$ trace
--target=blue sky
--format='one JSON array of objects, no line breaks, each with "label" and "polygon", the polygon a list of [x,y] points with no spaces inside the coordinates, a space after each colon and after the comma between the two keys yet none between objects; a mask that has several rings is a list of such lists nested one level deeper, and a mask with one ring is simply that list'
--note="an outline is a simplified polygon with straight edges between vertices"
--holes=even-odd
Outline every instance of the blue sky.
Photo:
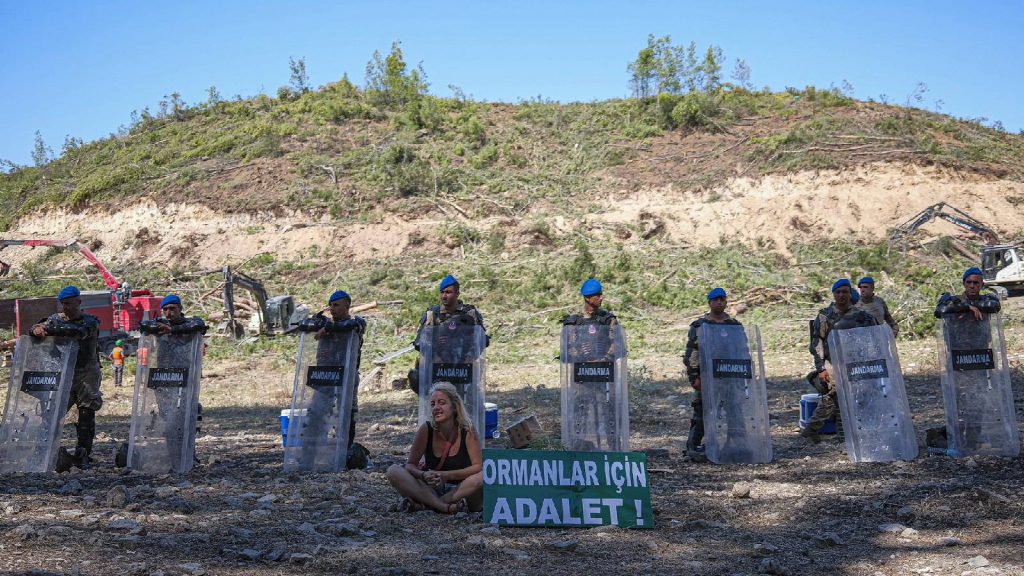
[{"label": "blue sky", "polygon": [[1001,121],[1009,132],[1024,130],[1024,1],[981,2],[927,1],[794,2],[578,1],[425,1],[273,2],[256,0],[191,2],[5,0],[0,3],[0,159],[29,164],[36,129],[58,154],[66,134],[92,141],[116,131],[135,109],[155,108],[164,95],[177,91],[190,103],[205,100],[207,88],[215,85],[224,98],[270,94],[289,82],[288,57],[305,58],[311,85],[318,86],[338,79],[345,73],[360,86],[374,49],[386,54],[393,40],[400,40],[408,62],[422,62],[434,95],[449,96],[452,84],[478,100],[514,102],[539,96],[560,101],[588,101],[629,96],[627,65],[644,45],[648,34],[670,35],[675,44],[719,45],[725,53],[727,76],[738,57],[750,64],[753,84],[779,90],[789,86],[838,86],[846,79],[854,88],[854,97],[904,103],[919,81],[929,85],[921,106],[957,116]]}]

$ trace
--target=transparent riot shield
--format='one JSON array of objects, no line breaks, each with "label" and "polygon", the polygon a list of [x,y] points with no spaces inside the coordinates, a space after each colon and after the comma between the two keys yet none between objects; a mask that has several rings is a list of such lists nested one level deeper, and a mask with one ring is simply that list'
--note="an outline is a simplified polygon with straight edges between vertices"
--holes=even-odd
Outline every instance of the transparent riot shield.
[{"label": "transparent riot shield", "polygon": [[194,464],[197,412],[200,387],[203,335],[199,333],[188,334],[146,335],[141,337],[137,351],[137,365],[127,462],[129,468],[151,474],[182,473],[189,471]]},{"label": "transparent riot shield", "polygon": [[424,326],[420,349],[419,371],[420,377],[420,393],[419,424],[425,423],[430,418],[430,387],[437,382],[450,382],[458,390],[479,437],[483,444],[485,420],[485,358],[486,336],[481,326],[450,321],[435,325]]},{"label": "transparent riot shield", "polygon": [[346,469],[346,465],[353,400],[358,382],[357,361],[360,348],[360,335],[353,331],[326,334],[317,341],[311,332],[300,333],[298,355],[291,409],[284,453],[284,471],[335,472]]},{"label": "transparent riot shield", "polygon": [[757,327],[746,327],[738,325],[703,323],[698,337],[700,356],[702,398],[705,428],[705,445],[707,458],[714,463],[766,463],[771,461],[773,452],[770,434],[766,389],[759,331]]},{"label": "transparent riot shield", "polygon": [[941,336],[939,344],[942,388],[945,407],[949,455],[956,457],[975,455],[1019,456],[1020,445],[1000,314],[984,315],[980,321],[968,314],[945,314],[941,322]]},{"label": "transparent riot shield", "polygon": [[71,390],[74,367],[78,351],[78,342],[72,339],[52,337],[38,338],[23,334],[17,341],[10,374],[8,392],[0,430],[0,473],[23,472],[46,472],[54,469],[56,461],[62,422],[67,411]]},{"label": "transparent riot shield", "polygon": [[561,375],[562,443],[567,450],[588,451],[629,451],[629,429],[626,338],[624,330],[619,325],[585,324],[563,326],[561,346]]},{"label": "transparent riot shield", "polygon": [[852,462],[910,460],[916,457],[918,448],[898,355],[891,329],[886,325],[845,329],[835,329],[830,332],[828,340],[848,456]]}]

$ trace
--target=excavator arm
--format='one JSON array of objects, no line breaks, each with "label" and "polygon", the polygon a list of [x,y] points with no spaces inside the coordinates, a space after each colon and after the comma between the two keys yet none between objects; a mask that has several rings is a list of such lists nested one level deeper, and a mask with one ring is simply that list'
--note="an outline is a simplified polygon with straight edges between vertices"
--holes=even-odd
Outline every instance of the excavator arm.
[{"label": "excavator arm", "polygon": [[[111,290],[117,292],[122,284],[89,249],[76,240],[10,240],[0,239],[0,251],[9,246],[21,245],[32,247],[44,246],[78,250],[84,258],[99,270],[107,287]],[[11,267],[5,263],[0,262],[0,276],[5,276]]]},{"label": "excavator arm", "polygon": [[922,226],[937,218],[945,220],[957,226],[982,238],[986,244],[995,244],[999,240],[995,232],[976,219],[964,212],[943,202],[939,202],[923,210],[894,230],[890,236],[890,245],[906,242],[907,238]]}]

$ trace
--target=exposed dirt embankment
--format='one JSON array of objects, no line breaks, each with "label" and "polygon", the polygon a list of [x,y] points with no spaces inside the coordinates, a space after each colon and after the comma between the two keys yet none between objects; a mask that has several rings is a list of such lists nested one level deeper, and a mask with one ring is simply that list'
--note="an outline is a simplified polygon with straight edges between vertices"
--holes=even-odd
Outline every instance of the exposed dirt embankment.
[{"label": "exposed dirt embankment", "polygon": [[[548,220],[555,234],[571,232],[581,220],[595,233],[613,235],[627,242],[663,235],[676,242],[699,246],[717,246],[722,240],[785,251],[790,242],[852,237],[866,241],[882,240],[889,230],[931,204],[943,201],[970,214],[996,230],[1004,238],[1018,236],[1024,227],[1024,184],[938,169],[906,165],[882,164],[843,171],[804,172],[756,179],[738,178],[722,186],[699,193],[675,190],[671,185],[630,191],[634,183],[609,177],[596,202],[604,209],[580,215],[535,212],[513,222],[508,219],[462,220],[462,225],[485,231],[494,226],[507,227],[509,247],[521,244],[528,233],[526,221]],[[109,208],[72,212],[57,210],[24,217],[6,238],[79,238],[99,246],[95,253],[106,262],[157,264],[185,267],[211,267],[243,261],[265,251],[279,260],[327,259],[356,262],[399,255],[406,250],[436,251],[445,241],[437,237],[444,215],[431,213],[416,221],[386,214],[366,223],[342,224],[304,213],[227,213],[199,205],[185,203],[162,205],[150,201],[110,212]],[[3,254],[5,261],[18,265],[39,255],[26,249],[8,249]],[[927,225],[922,236],[961,232],[950,224],[940,221]]]}]

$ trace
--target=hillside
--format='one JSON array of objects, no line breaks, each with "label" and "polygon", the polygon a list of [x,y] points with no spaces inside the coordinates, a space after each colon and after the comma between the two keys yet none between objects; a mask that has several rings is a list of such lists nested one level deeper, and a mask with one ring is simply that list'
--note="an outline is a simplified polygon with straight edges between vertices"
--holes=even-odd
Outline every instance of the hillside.
[{"label": "hillside", "polygon": [[[219,276],[194,274],[229,264],[317,309],[339,287],[353,294],[354,304],[386,302],[366,313],[356,438],[372,452],[374,468],[333,474],[283,474],[278,414],[291,403],[297,341],[290,336],[237,342],[211,334],[201,376],[204,417],[196,448],[201,462],[185,477],[144,475],[110,468],[116,446],[128,436],[133,388],[114,388],[106,362],[95,467],[63,475],[32,474],[7,477],[0,498],[0,544],[7,569],[19,573],[237,574],[600,573],[733,574],[1020,574],[1022,460],[988,457],[957,460],[923,451],[912,462],[851,464],[837,440],[806,446],[796,432],[799,399],[808,389],[807,320],[827,301],[833,279],[873,274],[900,325],[899,352],[919,441],[943,420],[932,312],[937,294],[956,289],[967,260],[952,249],[948,238],[962,233],[944,221],[926,225],[906,254],[888,247],[887,232],[925,207],[942,200],[977,217],[1009,241],[1024,239],[1024,137],[916,109],[853,100],[835,91],[752,92],[733,88],[695,95],[563,105],[540,101],[501,105],[357,88],[345,80],[317,91],[168,108],[105,140],[73,146],[49,165],[0,176],[0,224],[5,238],[79,238],[132,286],[182,294],[187,312],[212,318],[219,312]],[[499,404],[502,426],[534,413],[547,431],[532,448],[559,448],[559,318],[579,306],[579,283],[594,274],[628,334],[631,449],[648,453],[655,524],[653,531],[493,528],[478,514],[405,514],[381,471],[404,460],[417,419],[414,393],[393,384],[414,364],[414,353],[394,358],[371,376],[374,360],[409,345],[423,309],[437,301],[437,282],[450,271],[462,280],[462,297],[482,310],[492,342],[487,351],[487,399]],[[759,466],[696,465],[682,451],[693,391],[681,381],[681,356],[689,322],[706,310],[708,289],[718,284],[729,290],[731,311],[763,334],[775,461]],[[13,269],[0,283],[3,297],[51,294],[69,282],[100,290],[100,276],[75,253],[11,248],[0,253]],[[1019,421],[1022,414],[1022,304],[1017,297],[1005,302],[1004,317]]]}]

